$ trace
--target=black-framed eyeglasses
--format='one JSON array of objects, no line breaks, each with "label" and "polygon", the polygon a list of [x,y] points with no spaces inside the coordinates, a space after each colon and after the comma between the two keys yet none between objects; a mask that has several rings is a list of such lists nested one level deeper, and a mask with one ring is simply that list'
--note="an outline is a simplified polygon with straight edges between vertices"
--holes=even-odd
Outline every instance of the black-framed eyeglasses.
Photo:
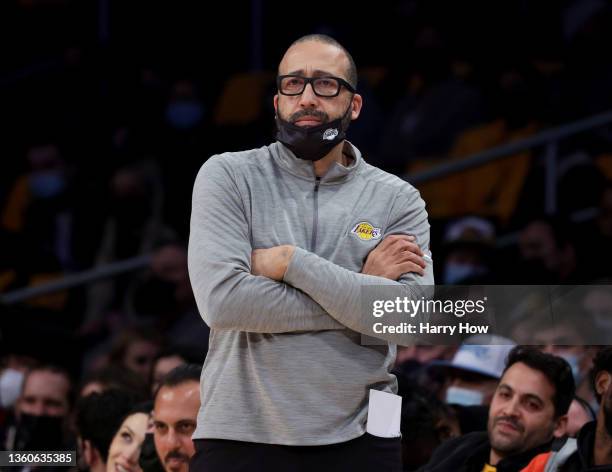
[{"label": "black-framed eyeglasses", "polygon": [[303,93],[307,84],[311,84],[314,93],[318,96],[327,98],[336,96],[340,93],[341,87],[344,87],[352,93],[356,93],[356,90],[346,81],[340,78],[331,76],[311,77],[312,78],[296,75],[282,75],[277,77],[277,84],[278,90],[282,95],[295,96]]}]

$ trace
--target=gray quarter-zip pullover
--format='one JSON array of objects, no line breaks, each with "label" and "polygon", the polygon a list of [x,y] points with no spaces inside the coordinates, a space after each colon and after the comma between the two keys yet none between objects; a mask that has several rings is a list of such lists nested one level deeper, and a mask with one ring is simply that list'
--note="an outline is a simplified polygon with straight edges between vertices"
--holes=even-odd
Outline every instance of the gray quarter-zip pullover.
[{"label": "gray quarter-zip pullover", "polygon": [[[312,163],[296,158],[288,148],[277,142],[258,149],[212,156],[201,168],[194,186],[188,265],[191,281],[201,315],[211,329],[209,349],[202,373],[200,410],[194,438],[214,438],[287,445],[321,445],[348,441],[365,433],[369,388],[396,392],[396,378],[390,373],[397,349],[391,341],[381,346],[361,345],[361,333],[372,336],[372,325],[359,316],[361,287],[369,285],[433,285],[433,267],[428,263],[425,276],[405,274],[398,282],[359,273],[369,252],[388,234],[411,234],[429,257],[429,227],[424,202],[412,185],[365,162],[357,148],[346,142],[345,151],[354,158],[347,168],[335,162],[323,178],[316,178]],[[297,246],[282,282],[250,274],[251,250],[286,244]]]}]

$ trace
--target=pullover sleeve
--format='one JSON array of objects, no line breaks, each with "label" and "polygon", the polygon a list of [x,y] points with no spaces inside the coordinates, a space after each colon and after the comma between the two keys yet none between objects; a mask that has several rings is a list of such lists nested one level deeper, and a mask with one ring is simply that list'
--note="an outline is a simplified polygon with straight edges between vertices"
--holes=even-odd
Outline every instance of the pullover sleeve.
[{"label": "pullover sleeve", "polygon": [[417,243],[427,257],[424,276],[412,273],[405,274],[397,281],[350,271],[301,248],[296,248],[283,279],[286,283],[305,292],[339,322],[349,328],[360,333],[402,345],[405,337],[392,334],[375,334],[372,329],[374,317],[364,315],[362,291],[367,286],[389,286],[404,289],[406,296],[416,297],[427,296],[429,292],[427,288],[434,285],[433,268],[429,246],[429,226],[425,204],[415,188],[411,192],[400,193],[395,201],[384,237],[393,234],[407,234],[415,236]]},{"label": "pullover sleeve", "polygon": [[250,229],[242,199],[230,166],[221,156],[212,156],[200,169],[194,185],[188,254],[189,275],[199,311],[205,322],[213,329],[235,330],[248,332],[271,333],[341,329],[346,329],[308,295],[287,284],[251,274],[251,254]]}]

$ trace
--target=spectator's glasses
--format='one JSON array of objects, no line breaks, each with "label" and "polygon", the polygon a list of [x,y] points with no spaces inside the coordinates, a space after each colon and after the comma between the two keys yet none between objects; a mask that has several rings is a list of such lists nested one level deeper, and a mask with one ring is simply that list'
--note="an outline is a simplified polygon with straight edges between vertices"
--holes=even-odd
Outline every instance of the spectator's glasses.
[{"label": "spectator's glasses", "polygon": [[282,95],[293,96],[299,95],[303,93],[307,84],[311,84],[313,91],[317,96],[329,98],[338,96],[342,87],[344,87],[352,93],[356,93],[356,90],[347,82],[341,78],[330,76],[314,77],[310,78],[297,75],[282,75],[277,77],[277,84],[278,90]]}]

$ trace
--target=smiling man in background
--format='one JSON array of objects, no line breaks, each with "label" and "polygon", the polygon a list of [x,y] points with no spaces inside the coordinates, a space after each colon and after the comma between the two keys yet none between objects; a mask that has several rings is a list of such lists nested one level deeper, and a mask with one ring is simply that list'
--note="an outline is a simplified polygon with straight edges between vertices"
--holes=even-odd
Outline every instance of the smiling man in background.
[{"label": "smiling man in background", "polygon": [[564,434],[567,418],[567,413],[575,391],[575,386],[570,366],[564,359],[540,351],[531,347],[517,346],[509,353],[506,367],[497,387],[489,410],[488,431],[470,433],[442,444],[434,453],[428,464],[419,470],[427,472],[513,472],[521,470],[538,454],[549,450],[553,438]]},{"label": "smiling man in background", "polygon": [[195,451],[191,437],[196,426],[196,419],[200,405],[199,386],[201,366],[194,364],[183,364],[170,371],[161,381],[154,398],[153,420],[154,424],[154,439],[155,447],[161,463],[166,472],[187,472],[189,468],[189,462]]}]

